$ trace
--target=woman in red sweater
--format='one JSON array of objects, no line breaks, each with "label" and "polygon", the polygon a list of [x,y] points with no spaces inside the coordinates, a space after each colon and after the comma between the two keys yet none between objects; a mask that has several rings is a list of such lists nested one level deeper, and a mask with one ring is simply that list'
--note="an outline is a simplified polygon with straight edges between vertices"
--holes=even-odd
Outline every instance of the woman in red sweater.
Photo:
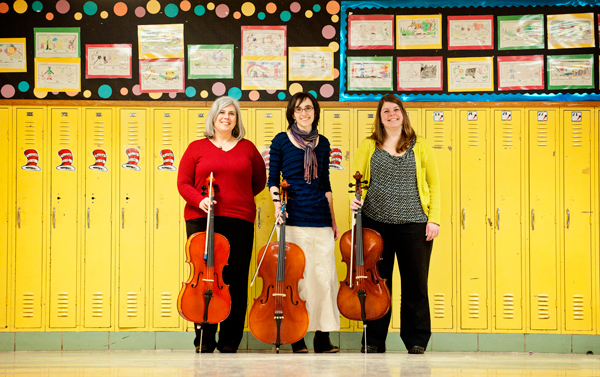
[{"label": "woman in red sweater", "polygon": [[266,168],[262,157],[252,142],[244,139],[245,131],[241,118],[240,108],[236,100],[230,97],[221,97],[214,102],[208,114],[206,122],[206,138],[191,142],[181,160],[178,175],[178,190],[186,202],[184,213],[188,237],[197,232],[206,231],[207,214],[210,200],[201,194],[201,187],[212,172],[219,191],[215,193],[214,206],[215,223],[214,231],[226,237],[230,244],[230,254],[228,263],[223,272],[224,283],[229,285],[231,300],[231,313],[221,324],[218,344],[215,339],[217,324],[206,325],[200,346],[200,325],[196,324],[196,337],[194,341],[196,352],[212,353],[216,347],[222,353],[235,353],[242,338],[247,305],[248,275],[253,245],[254,223],[256,209],[254,197],[264,189],[266,184]]}]

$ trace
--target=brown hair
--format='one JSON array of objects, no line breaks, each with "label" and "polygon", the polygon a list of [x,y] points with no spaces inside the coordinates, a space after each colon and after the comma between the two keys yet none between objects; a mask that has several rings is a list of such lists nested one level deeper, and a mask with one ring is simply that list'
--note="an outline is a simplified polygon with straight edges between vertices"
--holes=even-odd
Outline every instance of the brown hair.
[{"label": "brown hair", "polygon": [[314,110],[314,119],[312,125],[312,130],[314,130],[318,125],[320,117],[320,107],[318,102],[312,94],[305,92],[300,92],[293,95],[288,102],[286,114],[286,117],[288,121],[288,130],[290,129],[295,121],[294,116],[295,108],[303,102],[308,98],[312,103]]},{"label": "brown hair", "polygon": [[414,138],[416,138],[416,134],[410,123],[410,121],[406,110],[401,100],[397,97],[391,94],[389,94],[382,97],[379,102],[373,125],[373,132],[369,138],[375,140],[377,147],[381,147],[387,137],[386,131],[381,121],[381,110],[385,102],[397,104],[400,108],[403,117],[402,126],[402,131],[401,136],[396,146],[396,152],[399,153],[408,149]]}]

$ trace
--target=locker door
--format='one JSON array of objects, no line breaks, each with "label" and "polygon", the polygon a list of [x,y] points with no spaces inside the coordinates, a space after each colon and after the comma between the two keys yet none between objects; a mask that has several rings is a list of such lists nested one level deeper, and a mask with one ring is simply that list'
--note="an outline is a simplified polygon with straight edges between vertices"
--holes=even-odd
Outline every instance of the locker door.
[{"label": "locker door", "polygon": [[[349,190],[348,183],[353,182],[352,175],[356,172],[351,172],[349,157],[351,146],[349,136],[352,124],[350,116],[351,114],[349,109],[342,110],[338,109],[324,109],[322,116],[322,133],[329,141],[331,146],[330,161],[329,167],[336,223],[340,233],[340,236],[351,227],[351,217],[349,208],[348,193]],[[336,242],[336,259],[338,280],[342,280],[345,276],[347,272],[347,265],[341,262],[341,253],[339,249],[339,243]],[[351,329],[351,322],[346,318],[340,315],[341,323],[341,329],[347,330]]]},{"label": "locker door", "polygon": [[45,159],[47,155],[44,136],[45,132],[45,108],[16,108],[16,115],[16,206],[17,210],[16,219],[15,268],[15,328],[42,328],[42,294],[44,286],[45,271],[44,267],[45,255],[44,219],[46,214],[44,207],[47,203],[44,199],[46,186],[45,180],[45,172],[49,165]]},{"label": "locker door", "polygon": [[494,314],[496,330],[519,330],[523,329],[522,318],[522,296],[523,286],[522,282],[524,267],[524,233],[522,217],[524,197],[524,149],[522,141],[522,109],[493,109],[494,129],[494,212],[494,283],[495,299]]},{"label": "locker door", "polygon": [[419,135],[423,135],[424,133],[424,125],[422,124],[421,113],[421,108],[406,108],[407,113],[412,127],[417,134]]},{"label": "locker door", "polygon": [[592,275],[593,259],[591,243],[592,239],[591,218],[592,211],[591,192],[593,186],[594,172],[591,157],[591,142],[593,114],[591,109],[561,109],[563,122],[564,136],[564,158],[563,162],[564,180],[564,279],[565,330],[570,331],[592,331]]},{"label": "locker door", "polygon": [[152,288],[153,302],[153,327],[158,328],[179,328],[180,317],[177,311],[176,304],[182,280],[180,272],[183,264],[183,247],[180,235],[180,224],[182,215],[179,203],[180,198],[177,188],[177,170],[181,156],[180,141],[181,110],[173,108],[167,109],[154,109],[154,146],[153,154],[154,188],[153,193],[154,211],[152,231],[154,235],[153,242],[153,284]]},{"label": "locker door", "polygon": [[477,329],[484,330],[488,328],[487,317],[487,264],[488,221],[486,208],[488,200],[486,137],[487,127],[487,110],[483,109],[476,110],[459,110],[460,140],[460,217],[461,215],[459,262],[461,306],[461,328],[466,330]]},{"label": "locker door", "polygon": [[0,107],[0,302],[7,304],[0,306],[0,328],[8,328],[7,308],[8,306],[9,273],[8,269],[9,253],[9,229],[8,224],[9,208],[13,208],[9,201],[10,190],[12,190],[12,177],[10,167],[9,151],[11,150],[9,140],[11,140],[12,124],[12,108],[8,107]]},{"label": "locker door", "polygon": [[241,114],[241,121],[245,128],[246,134],[244,138],[254,142],[254,136],[255,134],[253,125],[251,121],[250,120],[250,109],[246,109],[242,108],[241,110],[240,108]]},{"label": "locker door", "polygon": [[139,328],[145,326],[146,284],[147,269],[146,250],[146,173],[148,165],[146,161],[148,154],[146,150],[146,110],[138,108],[120,108],[119,113],[120,135],[119,166],[120,184],[119,191],[119,243],[119,258],[118,262],[119,278],[119,320],[118,324],[120,328]]},{"label": "locker door", "polygon": [[114,277],[113,265],[114,261],[113,198],[115,187],[115,162],[118,158],[115,150],[113,141],[117,137],[113,126],[114,108],[85,108],[85,162],[81,168],[85,173],[85,241],[83,261],[83,285],[84,315],[83,327],[88,328],[111,328],[112,308],[112,284]]},{"label": "locker door", "polygon": [[435,240],[429,270],[429,295],[432,329],[452,329],[454,322],[454,306],[453,308],[455,286],[454,279],[454,230],[452,222],[454,190],[453,170],[453,125],[454,111],[450,109],[438,109],[434,110],[424,109],[424,135],[432,147],[437,161],[440,176],[441,198],[441,215],[440,234]]},{"label": "locker door", "polygon": [[373,130],[373,124],[375,117],[375,109],[372,110],[360,109],[356,111],[356,124],[357,130],[356,139],[354,142],[353,154],[362,141],[367,138],[372,134]]},{"label": "locker door", "polygon": [[75,328],[77,321],[78,257],[78,243],[79,235],[77,223],[78,214],[80,162],[79,135],[80,108],[50,108],[51,132],[51,180],[50,247],[49,265],[50,269],[49,281],[50,287],[49,299],[50,303],[50,313],[49,324],[50,328]]},{"label": "locker door", "polygon": [[529,207],[528,211],[529,245],[528,266],[529,280],[529,318],[531,330],[558,330],[557,316],[558,280],[557,239],[558,235],[556,219],[559,204],[558,195],[558,157],[559,149],[557,133],[558,129],[558,111],[554,109],[526,109],[529,122]]}]

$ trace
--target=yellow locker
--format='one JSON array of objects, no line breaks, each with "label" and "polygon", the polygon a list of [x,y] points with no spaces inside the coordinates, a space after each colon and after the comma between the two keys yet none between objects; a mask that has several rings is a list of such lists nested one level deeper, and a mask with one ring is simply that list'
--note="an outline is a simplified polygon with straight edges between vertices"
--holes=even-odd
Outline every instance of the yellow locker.
[{"label": "yellow locker", "polygon": [[152,302],[153,324],[155,328],[178,328],[181,320],[176,307],[178,294],[181,287],[181,271],[183,263],[183,248],[180,236],[180,225],[182,221],[182,215],[179,203],[180,198],[177,188],[177,170],[181,157],[180,138],[182,114],[182,110],[175,108],[153,109],[154,136],[153,165],[153,206],[154,214],[152,223],[153,247]]},{"label": "yellow locker", "polygon": [[78,271],[78,249],[79,233],[77,224],[80,180],[79,175],[81,170],[79,140],[80,109],[76,107],[67,107],[63,108],[50,108],[51,149],[50,169],[51,195],[49,271],[49,304],[50,308],[49,327],[54,328],[74,328],[77,323]]},{"label": "yellow locker", "polygon": [[10,279],[8,267],[9,257],[9,238],[10,233],[8,224],[9,208],[13,207],[9,204],[10,190],[13,186],[11,183],[10,155],[11,147],[8,142],[11,140],[12,120],[12,108],[8,107],[0,107],[0,196],[1,200],[0,205],[0,302],[5,303],[0,310],[0,328],[8,328],[8,292]]},{"label": "yellow locker", "polygon": [[251,141],[254,141],[254,128],[252,123],[250,120],[250,109],[240,108],[241,114],[241,120],[246,132],[246,134],[244,138]]},{"label": "yellow locker", "polygon": [[416,133],[420,136],[424,134],[424,127],[421,117],[422,119],[421,112],[421,108],[415,107],[416,108],[409,107],[405,107],[412,127]]},{"label": "yellow locker", "polygon": [[375,119],[375,115],[376,109],[358,109],[356,112],[356,132],[357,130],[356,138],[354,142],[352,156],[356,150],[359,146],[362,141],[372,135],[373,129],[373,123]]},{"label": "yellow locker", "polygon": [[85,134],[85,162],[81,168],[85,173],[85,207],[84,220],[85,238],[84,242],[82,271],[83,279],[83,325],[86,329],[99,328],[108,328],[112,326],[113,288],[114,271],[112,267],[114,263],[114,223],[113,216],[116,169],[118,157],[115,146],[113,142],[116,138],[114,123],[114,108],[93,107],[84,109]]},{"label": "yellow locker", "polygon": [[441,216],[440,233],[434,242],[429,271],[429,297],[432,329],[447,331],[454,328],[454,302],[455,282],[454,269],[455,265],[454,256],[454,246],[455,240],[452,219],[454,198],[455,196],[453,172],[454,156],[453,134],[454,114],[454,109],[424,109],[424,135],[433,149],[437,162],[439,171],[441,192]]},{"label": "yellow locker", "polygon": [[41,107],[35,108],[15,108],[16,144],[16,212],[15,271],[15,300],[14,304],[15,328],[42,329],[42,312],[44,285],[46,275],[45,264],[45,233],[44,222],[46,214],[45,208],[47,204],[46,195],[46,171],[49,165],[47,160],[45,132],[46,124],[46,109]]},{"label": "yellow locker", "polygon": [[528,119],[529,135],[529,202],[528,215],[529,219],[527,223],[529,231],[528,274],[529,330],[538,331],[549,331],[558,329],[558,318],[557,314],[559,281],[558,276],[558,233],[556,219],[559,207],[558,192],[559,156],[558,127],[559,121],[557,109],[548,108],[532,109],[526,109]]},{"label": "yellow locker", "polygon": [[577,109],[561,109],[564,134],[563,138],[564,156],[563,164],[564,180],[564,207],[563,211],[564,247],[564,285],[565,331],[592,331],[593,278],[592,217],[592,212],[597,210],[593,205],[592,191],[596,177],[595,172],[596,163],[592,162],[593,150],[590,140],[596,140],[593,125],[593,109],[585,108]]},{"label": "yellow locker", "polygon": [[[350,153],[351,145],[349,136],[352,125],[351,114],[351,109],[326,109],[322,111],[320,132],[329,140],[331,149],[330,156],[330,163],[329,167],[332,190],[335,217],[340,237],[346,231],[350,229],[351,223],[351,216],[349,206],[348,194],[349,188],[348,184],[355,181],[352,177],[355,172],[351,172],[350,159]],[[343,280],[347,272],[347,265],[341,262],[341,253],[339,249],[339,243],[336,242],[336,259],[338,280]],[[352,323],[346,318],[341,315],[341,329],[346,330],[352,329]]]},{"label": "yellow locker", "polygon": [[466,110],[460,109],[458,119],[460,130],[460,242],[458,261],[459,260],[461,313],[460,327],[464,330],[487,330],[488,304],[487,268],[488,264],[488,220],[487,214],[488,196],[488,185],[487,174],[488,170],[486,141],[488,117],[488,109]]},{"label": "yellow locker", "polygon": [[494,143],[494,256],[494,306],[495,330],[523,330],[523,313],[522,302],[523,298],[524,248],[525,230],[523,226],[525,170],[524,166],[525,158],[523,138],[523,109],[493,109]]},{"label": "yellow locker", "polygon": [[147,160],[149,155],[146,150],[147,109],[139,108],[119,108],[120,137],[119,164],[119,257],[118,264],[119,308],[118,327],[123,328],[140,328],[145,326],[147,266],[146,251],[147,234],[146,227],[146,192],[146,174],[148,167]]}]

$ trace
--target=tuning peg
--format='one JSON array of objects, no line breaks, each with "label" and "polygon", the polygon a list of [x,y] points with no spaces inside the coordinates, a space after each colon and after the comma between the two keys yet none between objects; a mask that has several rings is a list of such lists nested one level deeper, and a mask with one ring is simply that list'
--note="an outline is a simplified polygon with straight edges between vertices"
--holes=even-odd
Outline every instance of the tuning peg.
[{"label": "tuning peg", "polygon": [[220,192],[220,188],[219,185],[213,184],[213,189],[215,193]]},{"label": "tuning peg", "polygon": [[354,187],[355,185],[356,184],[350,183],[349,182],[349,187]]},{"label": "tuning peg", "polygon": [[278,196],[281,195],[279,194],[281,193],[277,191],[272,194]]},{"label": "tuning peg", "polygon": [[353,190],[349,190],[348,193],[355,193],[355,191]]},{"label": "tuning peg", "polygon": [[205,185],[202,185],[201,188],[203,190],[205,190],[209,188]]},{"label": "tuning peg", "polygon": [[360,183],[366,184],[370,183],[366,180],[364,181],[363,181]]}]

